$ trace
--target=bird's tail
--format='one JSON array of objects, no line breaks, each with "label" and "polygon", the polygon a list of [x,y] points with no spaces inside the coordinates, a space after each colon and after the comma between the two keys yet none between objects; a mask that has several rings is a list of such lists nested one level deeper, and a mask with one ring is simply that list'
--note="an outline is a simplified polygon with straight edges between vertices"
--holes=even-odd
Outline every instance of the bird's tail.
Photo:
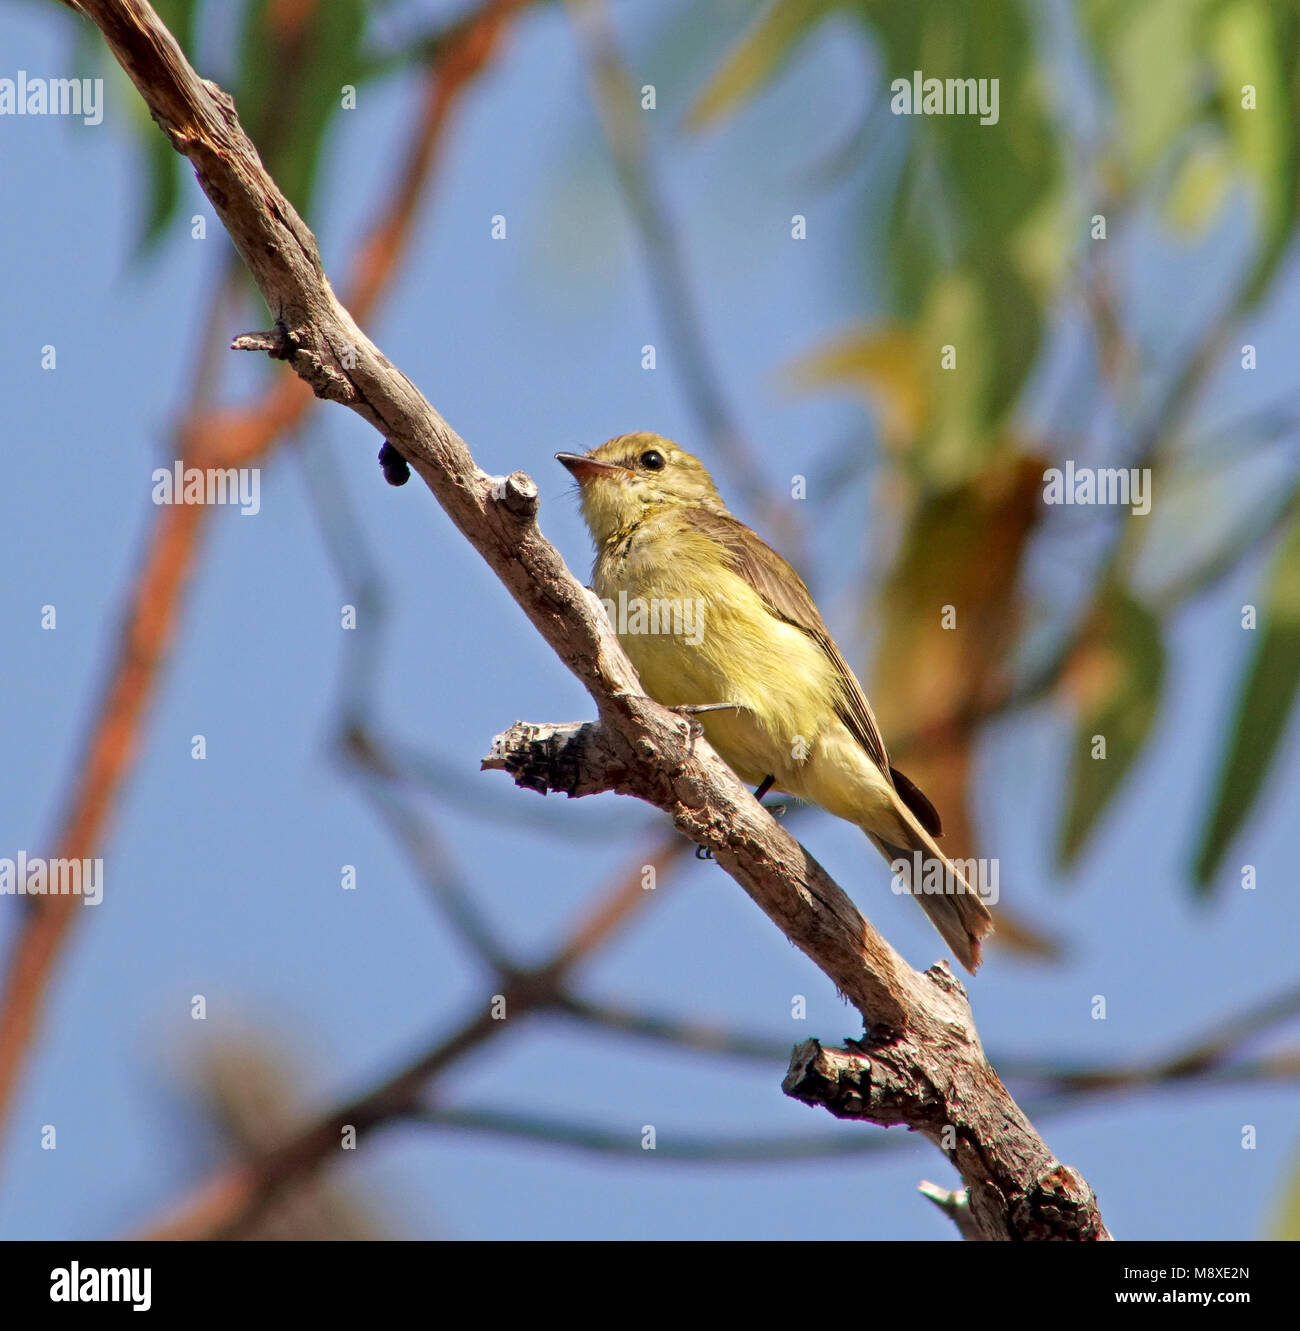
[{"label": "bird's tail", "polygon": [[981,940],[993,930],[993,919],[985,904],[969,885],[961,870],[946,857],[909,807],[895,794],[893,827],[886,836],[878,825],[863,829],[895,870],[895,875],[916,899],[963,966],[973,974],[981,963]]}]

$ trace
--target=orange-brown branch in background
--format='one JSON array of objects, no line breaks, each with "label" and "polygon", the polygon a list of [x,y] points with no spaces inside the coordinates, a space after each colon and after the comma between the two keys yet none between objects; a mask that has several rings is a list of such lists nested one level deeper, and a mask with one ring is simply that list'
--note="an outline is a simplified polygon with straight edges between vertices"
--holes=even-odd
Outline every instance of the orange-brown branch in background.
[{"label": "orange-brown branch in background", "polygon": [[[56,837],[58,858],[91,859],[102,845],[114,807],[142,742],[142,726],[180,614],[182,594],[194,565],[207,511],[201,505],[178,505],[159,508],[140,572],[130,595],[117,655],[89,733],[71,798]],[[443,51],[427,78],[424,105],[393,196],[362,243],[353,263],[347,303],[364,319],[389,286],[404,253],[452,111],[459,95],[494,54],[509,15],[529,0],[490,0]],[[11,950],[0,1006],[0,1124],[8,1114],[56,963],[81,904],[74,895],[24,898],[30,905]],[[249,408],[214,410],[183,424],[177,432],[182,457],[199,465],[242,466],[261,458],[278,438],[301,423],[314,397],[297,377],[279,376],[260,402]]]},{"label": "orange-brown branch in background", "polygon": [[359,1136],[415,1110],[432,1080],[463,1056],[498,1035],[520,1027],[519,1017],[562,1004],[573,969],[601,948],[654,895],[644,889],[643,872],[647,864],[664,873],[685,854],[688,845],[679,835],[647,856],[640,856],[580,920],[547,963],[508,978],[503,990],[510,1021],[495,1020],[487,1008],[376,1087],[328,1112],[262,1155],[236,1163],[206,1182],[166,1219],[140,1237],[157,1240],[191,1240],[241,1237],[288,1186],[311,1175],[340,1151],[343,1127],[351,1125]]}]

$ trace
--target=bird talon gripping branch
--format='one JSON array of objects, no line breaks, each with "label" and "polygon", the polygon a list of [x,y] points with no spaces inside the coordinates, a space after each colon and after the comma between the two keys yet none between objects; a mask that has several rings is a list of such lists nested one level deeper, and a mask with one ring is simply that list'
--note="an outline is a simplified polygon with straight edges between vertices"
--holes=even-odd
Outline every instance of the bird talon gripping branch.
[{"label": "bird talon gripping branch", "polygon": [[740,704],[725,702],[706,704],[687,704],[669,705],[668,710],[687,718],[690,724],[689,735],[691,753],[695,741],[705,734],[704,725],[696,718],[701,714],[716,711],[739,708]]}]

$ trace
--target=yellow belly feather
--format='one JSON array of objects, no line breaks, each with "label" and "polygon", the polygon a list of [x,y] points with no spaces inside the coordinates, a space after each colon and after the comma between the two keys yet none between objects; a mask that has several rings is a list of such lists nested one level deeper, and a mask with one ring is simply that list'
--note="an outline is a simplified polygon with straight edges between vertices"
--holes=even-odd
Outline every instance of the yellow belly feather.
[{"label": "yellow belly feather", "polygon": [[[597,560],[592,585],[600,598],[617,603],[621,591],[630,605],[636,600],[691,601],[699,618],[695,635],[627,631],[616,622],[616,630],[649,695],[665,705],[737,703],[740,709],[702,714],[699,718],[710,744],[744,781],[755,785],[771,773],[778,789],[822,804],[844,818],[858,816],[841,811],[846,791],[862,785],[864,794],[883,779],[835,715],[836,667],[806,633],[772,615],[758,593],[744,579],[720,565],[715,543],[688,528],[679,516],[671,514],[645,521],[627,542],[609,542]],[[641,557],[648,541],[662,550],[665,540],[673,553],[669,562]]]}]

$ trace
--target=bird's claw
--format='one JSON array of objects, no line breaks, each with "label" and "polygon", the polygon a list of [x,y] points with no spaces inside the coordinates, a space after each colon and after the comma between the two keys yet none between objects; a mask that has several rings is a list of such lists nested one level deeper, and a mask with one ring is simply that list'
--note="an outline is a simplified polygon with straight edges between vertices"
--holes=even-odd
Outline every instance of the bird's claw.
[{"label": "bird's claw", "polygon": [[742,704],[730,702],[704,704],[682,704],[669,706],[668,710],[686,718],[690,724],[690,743],[693,751],[693,743],[704,734],[703,725],[695,719],[698,715],[715,711],[730,709],[740,709]]}]

